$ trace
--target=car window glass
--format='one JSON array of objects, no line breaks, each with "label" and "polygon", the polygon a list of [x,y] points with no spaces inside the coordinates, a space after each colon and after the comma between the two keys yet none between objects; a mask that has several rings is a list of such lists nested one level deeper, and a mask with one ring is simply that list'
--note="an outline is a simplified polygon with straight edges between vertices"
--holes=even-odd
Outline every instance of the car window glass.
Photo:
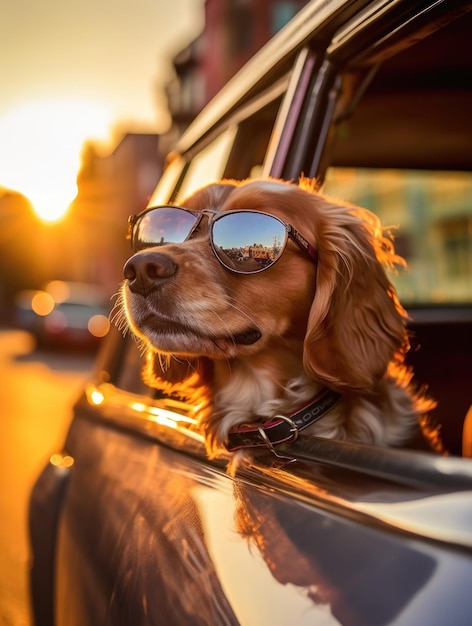
[{"label": "car window glass", "polygon": [[277,83],[277,88],[264,93],[251,101],[233,114],[230,124],[225,131],[204,148],[192,156],[178,193],[178,198],[182,199],[207,184],[226,178],[240,180],[260,176],[283,96],[285,92],[286,79]]},{"label": "car window glass", "polygon": [[409,304],[472,303],[472,174],[465,172],[355,168],[329,168],[323,189],[326,193],[370,209],[379,216],[385,225],[393,226],[396,250],[408,263],[407,269],[400,269],[391,277],[403,302]]},{"label": "car window glass", "polygon": [[164,204],[170,200],[172,193],[178,182],[183,170],[184,164],[183,159],[179,158],[176,158],[168,164],[160,180],[158,185],[152,195],[148,204],[150,206]]},{"label": "car window glass", "polygon": [[222,133],[206,147],[194,156],[189,165],[183,182],[178,191],[179,198],[182,199],[190,195],[199,188],[221,179],[230,153],[236,132],[236,127],[232,126]]},{"label": "car window glass", "polygon": [[246,118],[238,124],[238,128],[230,155],[224,173],[224,177],[239,180],[258,177],[261,173],[281,103],[281,96],[272,100],[265,106],[258,109],[256,113]]}]

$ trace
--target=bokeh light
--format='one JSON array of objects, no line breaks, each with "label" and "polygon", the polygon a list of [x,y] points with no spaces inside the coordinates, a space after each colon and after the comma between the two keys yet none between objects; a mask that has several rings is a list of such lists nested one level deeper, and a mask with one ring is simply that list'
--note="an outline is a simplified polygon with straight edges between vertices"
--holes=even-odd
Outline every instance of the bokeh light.
[{"label": "bokeh light", "polygon": [[70,296],[70,288],[68,284],[64,281],[60,280],[53,280],[48,283],[46,287],[46,291],[51,295],[55,303],[61,303],[67,300]]},{"label": "bokeh light", "polygon": [[31,308],[37,315],[42,316],[47,316],[53,311],[55,304],[53,297],[47,292],[42,291],[35,294],[32,299],[31,304]]},{"label": "bokeh light", "polygon": [[96,314],[91,317],[88,322],[88,329],[91,334],[95,337],[100,338],[105,337],[108,332],[110,328],[110,323],[108,318],[104,315],[100,314]]}]

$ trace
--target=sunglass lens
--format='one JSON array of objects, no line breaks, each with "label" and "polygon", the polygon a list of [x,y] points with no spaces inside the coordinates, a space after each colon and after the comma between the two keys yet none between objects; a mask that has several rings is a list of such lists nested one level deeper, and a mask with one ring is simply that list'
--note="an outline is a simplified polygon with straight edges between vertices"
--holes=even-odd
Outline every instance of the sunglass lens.
[{"label": "sunglass lens", "polygon": [[183,242],[188,236],[196,222],[195,216],[184,210],[172,207],[164,207],[148,211],[139,218],[134,226],[133,233],[133,248],[137,250],[147,247]]},{"label": "sunglass lens", "polygon": [[251,273],[258,272],[271,266],[281,255],[285,245],[286,237],[286,230],[284,224],[274,217],[262,213],[254,212],[229,212],[218,218],[213,223],[212,232],[214,249],[216,254],[222,263],[228,268],[241,273]]}]

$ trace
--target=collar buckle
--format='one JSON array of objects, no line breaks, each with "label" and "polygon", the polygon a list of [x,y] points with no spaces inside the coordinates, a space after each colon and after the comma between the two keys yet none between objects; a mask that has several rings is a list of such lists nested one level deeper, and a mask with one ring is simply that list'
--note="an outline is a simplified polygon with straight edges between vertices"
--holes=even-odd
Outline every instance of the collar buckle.
[{"label": "collar buckle", "polygon": [[292,419],[289,417],[281,414],[279,415],[274,416],[274,419],[278,419],[282,420],[287,423],[290,427],[290,432],[292,436],[290,439],[286,439],[285,443],[286,442],[293,442],[297,440],[299,435],[299,429]]},{"label": "collar buckle", "polygon": [[[278,453],[273,444],[269,438],[264,428],[263,424],[258,424],[257,427],[260,435],[262,439],[265,443],[269,449],[277,458],[291,462],[297,461],[295,458],[286,456]],[[299,435],[299,431],[297,427],[293,421],[287,416],[281,415],[275,415],[274,419],[284,420],[283,421],[289,424],[290,428],[291,438],[284,441],[286,442],[293,442],[297,440]]]},{"label": "collar buckle", "polygon": [[269,421],[264,423],[258,422],[247,424],[241,424],[230,429],[225,446],[230,453],[242,448],[267,447],[275,454],[274,445],[296,441],[300,432],[320,419],[336,405],[340,398],[340,394],[327,388],[323,388],[321,392],[311,401],[306,403],[288,415],[277,415]]},{"label": "collar buckle", "polygon": [[[278,453],[269,437],[268,437],[263,425],[258,423],[257,428],[261,437],[264,441],[267,446],[274,456],[275,455],[279,459],[292,463],[297,460],[293,457]],[[290,432],[293,432],[295,436],[291,439],[287,439],[287,441],[295,441],[298,437],[298,430],[294,423],[293,426],[294,430],[290,429]],[[277,415],[278,418],[283,419],[290,420],[287,418],[283,415]]]}]

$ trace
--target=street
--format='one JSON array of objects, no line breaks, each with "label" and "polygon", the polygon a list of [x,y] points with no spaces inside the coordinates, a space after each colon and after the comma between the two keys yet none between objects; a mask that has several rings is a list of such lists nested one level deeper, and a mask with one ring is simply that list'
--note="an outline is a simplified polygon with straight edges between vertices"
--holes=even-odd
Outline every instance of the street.
[{"label": "street", "polygon": [[36,351],[33,338],[27,333],[20,331],[0,330],[0,385],[1,397],[0,430],[1,451],[0,456],[0,626],[31,626],[28,599],[28,581],[29,555],[27,531],[27,510],[29,493],[36,478],[51,454],[61,450],[71,416],[72,406],[91,370],[93,363],[93,355],[77,355]]}]

